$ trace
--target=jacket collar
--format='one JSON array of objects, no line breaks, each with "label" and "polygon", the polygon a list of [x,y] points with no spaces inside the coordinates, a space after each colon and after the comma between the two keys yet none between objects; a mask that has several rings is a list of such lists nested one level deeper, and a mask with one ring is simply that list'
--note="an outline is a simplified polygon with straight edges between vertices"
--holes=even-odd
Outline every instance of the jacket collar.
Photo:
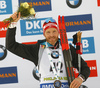
[{"label": "jacket collar", "polygon": [[[59,38],[57,42],[56,42],[54,46],[47,42],[47,43],[49,47],[50,48],[55,49],[59,48],[60,39]],[[41,44],[39,45],[43,45],[45,49],[46,45],[46,40],[40,40],[37,42]]]}]

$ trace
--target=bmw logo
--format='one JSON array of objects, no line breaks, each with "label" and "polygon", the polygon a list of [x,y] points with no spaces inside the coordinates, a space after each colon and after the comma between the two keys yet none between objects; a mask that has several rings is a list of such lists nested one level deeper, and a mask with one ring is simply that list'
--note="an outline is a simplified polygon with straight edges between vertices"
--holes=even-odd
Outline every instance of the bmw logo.
[{"label": "bmw logo", "polygon": [[2,60],[6,57],[7,53],[7,52],[6,48],[2,45],[0,45],[0,60]]},{"label": "bmw logo", "polygon": [[54,58],[56,59],[59,58],[59,52],[57,51],[52,51],[51,55],[53,59]]},{"label": "bmw logo", "polygon": [[33,77],[37,80],[39,80],[40,76],[40,75],[36,67],[36,65],[33,70]]},{"label": "bmw logo", "polygon": [[66,0],[67,5],[72,8],[76,8],[80,6],[82,2],[82,0]]}]

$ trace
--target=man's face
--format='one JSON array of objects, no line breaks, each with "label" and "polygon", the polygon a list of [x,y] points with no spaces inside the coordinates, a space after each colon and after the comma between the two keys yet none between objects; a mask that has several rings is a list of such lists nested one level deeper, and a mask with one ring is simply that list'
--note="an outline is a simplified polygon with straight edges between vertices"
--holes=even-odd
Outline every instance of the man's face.
[{"label": "man's face", "polygon": [[48,42],[53,45],[57,42],[59,34],[58,30],[55,28],[50,28],[46,29],[46,30],[44,34],[45,37],[47,42]]}]

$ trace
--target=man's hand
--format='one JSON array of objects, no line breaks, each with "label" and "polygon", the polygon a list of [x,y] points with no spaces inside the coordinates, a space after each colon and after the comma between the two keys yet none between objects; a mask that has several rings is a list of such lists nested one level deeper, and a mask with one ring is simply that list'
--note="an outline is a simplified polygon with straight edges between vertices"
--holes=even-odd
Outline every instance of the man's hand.
[{"label": "man's hand", "polygon": [[19,13],[16,12],[9,17],[12,17],[13,21],[14,22],[18,22],[18,20],[19,20],[21,15],[19,11]]},{"label": "man's hand", "polygon": [[81,85],[83,81],[80,77],[78,77],[74,79],[70,85],[70,88],[79,88],[80,84]]}]

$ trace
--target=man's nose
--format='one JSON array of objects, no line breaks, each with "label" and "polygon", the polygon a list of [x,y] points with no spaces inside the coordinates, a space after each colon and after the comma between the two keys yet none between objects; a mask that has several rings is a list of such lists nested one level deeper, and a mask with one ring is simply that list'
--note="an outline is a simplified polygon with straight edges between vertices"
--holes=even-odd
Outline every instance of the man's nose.
[{"label": "man's nose", "polygon": [[50,36],[54,36],[54,32],[53,34],[51,31]]}]

